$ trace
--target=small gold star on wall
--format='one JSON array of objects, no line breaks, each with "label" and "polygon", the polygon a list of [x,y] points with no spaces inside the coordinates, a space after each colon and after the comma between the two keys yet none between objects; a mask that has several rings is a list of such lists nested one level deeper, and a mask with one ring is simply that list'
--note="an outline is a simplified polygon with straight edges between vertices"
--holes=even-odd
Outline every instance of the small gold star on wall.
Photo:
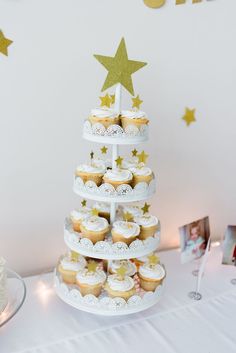
[{"label": "small gold star on wall", "polygon": [[189,126],[194,122],[196,122],[195,113],[195,109],[193,109],[185,108],[185,114],[182,118],[186,123],[187,126]]},{"label": "small gold star on wall", "polygon": [[86,207],[87,203],[87,201],[85,199],[81,201],[81,203],[82,207]]},{"label": "small gold star on wall", "polygon": [[149,212],[150,205],[145,202],[144,206],[140,209],[144,212],[142,213],[145,214]]},{"label": "small gold star on wall", "polygon": [[111,97],[107,94],[104,96],[99,97],[100,101],[101,99],[101,103],[100,105],[101,107],[105,106],[109,108],[110,108],[112,101]]},{"label": "small gold star on wall", "polygon": [[123,158],[119,156],[115,161],[118,168],[119,166],[121,168],[123,160]]},{"label": "small gold star on wall", "polygon": [[143,102],[140,98],[138,94],[135,98],[132,98],[132,102],[133,102],[132,108],[135,108],[140,109],[140,106]]},{"label": "small gold star on wall", "polygon": [[104,146],[100,149],[102,154],[106,154],[108,149],[106,146]]},{"label": "small gold star on wall", "polygon": [[13,41],[5,37],[2,31],[0,29],[0,51],[3,55],[8,56],[8,48],[13,42]]}]

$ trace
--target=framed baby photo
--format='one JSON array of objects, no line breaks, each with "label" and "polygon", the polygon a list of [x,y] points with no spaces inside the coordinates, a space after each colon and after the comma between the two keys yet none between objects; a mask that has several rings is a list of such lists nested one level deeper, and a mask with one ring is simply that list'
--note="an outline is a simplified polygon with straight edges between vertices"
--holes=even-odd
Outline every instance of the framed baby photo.
[{"label": "framed baby photo", "polygon": [[179,228],[180,235],[181,255],[181,262],[186,263],[197,259],[204,255],[208,240],[210,236],[209,217],[205,217],[189,224],[187,224]]},{"label": "framed baby photo", "polygon": [[222,264],[228,265],[232,265],[236,266],[236,226],[232,225],[229,225],[225,233],[223,244],[223,255]]}]

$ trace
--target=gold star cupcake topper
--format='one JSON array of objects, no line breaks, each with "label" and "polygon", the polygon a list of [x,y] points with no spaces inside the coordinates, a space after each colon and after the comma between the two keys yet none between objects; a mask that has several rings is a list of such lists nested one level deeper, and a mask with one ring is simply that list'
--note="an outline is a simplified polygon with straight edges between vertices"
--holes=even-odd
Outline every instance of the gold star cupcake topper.
[{"label": "gold star cupcake topper", "polygon": [[119,156],[115,161],[118,168],[119,166],[121,168],[123,160],[123,158]]},{"label": "gold star cupcake topper", "polygon": [[150,205],[145,202],[144,206],[140,209],[144,212],[142,213],[145,214],[149,212]]},{"label": "gold star cupcake topper", "polygon": [[92,216],[98,216],[99,212],[99,210],[95,208],[92,208],[91,213]]},{"label": "gold star cupcake topper", "polygon": [[100,101],[101,99],[101,103],[100,105],[101,107],[105,106],[109,108],[110,108],[112,101],[111,97],[107,94],[104,96],[99,97]]},{"label": "gold star cupcake topper", "polygon": [[106,154],[108,149],[106,146],[104,146],[100,149],[102,154]]},{"label": "gold star cupcake topper", "polygon": [[133,151],[132,149],[132,157],[136,157],[138,152],[135,148]]},{"label": "gold star cupcake topper", "polygon": [[150,265],[154,266],[159,263],[159,258],[154,254],[152,254],[148,256],[148,261]]},{"label": "gold star cupcake topper", "polygon": [[81,201],[81,203],[82,207],[86,207],[87,203],[87,201],[85,199]]},{"label": "gold star cupcake topper", "polygon": [[124,211],[123,216],[124,221],[128,222],[133,221],[133,215],[129,212],[125,212]]},{"label": "gold star cupcake topper", "polygon": [[8,56],[8,48],[13,42],[13,41],[5,37],[2,31],[0,29],[0,51],[3,55]]},{"label": "gold star cupcake topper", "polygon": [[97,268],[98,265],[97,264],[95,261],[89,261],[88,265],[87,266],[88,272],[95,272]]},{"label": "gold star cupcake topper", "polygon": [[138,94],[135,98],[132,98],[132,102],[133,102],[132,108],[137,108],[138,111],[140,108],[140,106],[143,102],[140,98]]},{"label": "gold star cupcake topper", "polygon": [[79,254],[77,252],[73,251],[70,252],[70,257],[72,261],[77,262],[79,257]]},{"label": "gold star cupcake topper", "polygon": [[149,155],[147,154],[143,151],[141,153],[137,155],[138,159],[139,164],[140,163],[142,163],[146,164],[147,160],[147,159]]},{"label": "gold star cupcake topper", "polygon": [[107,76],[103,85],[102,90],[103,91],[119,83],[125,88],[134,96],[134,92],[132,80],[132,74],[134,73],[146,65],[148,63],[131,60],[128,59],[128,55],[124,38],[122,38],[118,48],[114,57],[99,55],[94,55],[95,58],[105,67],[108,72]]},{"label": "gold star cupcake topper", "polygon": [[110,95],[111,101],[112,106],[115,102],[115,94],[111,94],[113,95]]},{"label": "gold star cupcake topper", "polygon": [[188,127],[191,123],[196,122],[195,113],[195,109],[192,109],[192,110],[188,108],[185,108],[185,114],[182,118],[186,123],[186,124]]},{"label": "gold star cupcake topper", "polygon": [[118,275],[120,280],[123,280],[127,271],[126,267],[122,265],[122,266],[119,267],[116,271],[117,275]]}]

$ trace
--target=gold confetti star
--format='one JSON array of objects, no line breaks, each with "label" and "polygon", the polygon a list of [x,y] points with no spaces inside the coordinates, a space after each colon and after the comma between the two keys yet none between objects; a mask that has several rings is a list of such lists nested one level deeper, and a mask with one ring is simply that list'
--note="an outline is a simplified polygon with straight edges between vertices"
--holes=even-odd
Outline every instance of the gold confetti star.
[{"label": "gold confetti star", "polygon": [[99,212],[99,210],[95,208],[94,207],[91,211],[91,215],[94,216],[98,216]]},{"label": "gold confetti star", "polygon": [[147,154],[143,151],[141,153],[137,155],[139,163],[144,163],[145,164],[149,155]]},{"label": "gold confetti star", "polygon": [[119,156],[115,161],[117,166],[117,167],[121,167],[122,166],[123,158]]},{"label": "gold confetti star", "polygon": [[91,161],[94,157],[94,153],[95,152],[91,151],[90,155]]},{"label": "gold confetti star", "polygon": [[111,95],[110,94],[111,101],[112,106],[115,102],[115,94]]},{"label": "gold confetti star", "polygon": [[129,212],[125,212],[124,211],[123,216],[124,221],[128,222],[133,221],[133,215]]},{"label": "gold confetti star", "polygon": [[97,263],[94,261],[89,261],[87,268],[88,268],[88,272],[95,272],[97,267]]},{"label": "gold confetti star", "polygon": [[150,265],[155,265],[159,263],[159,259],[158,258],[155,254],[152,254],[148,256],[148,260]]},{"label": "gold confetti star", "polygon": [[192,110],[188,108],[185,108],[185,114],[182,118],[186,123],[186,124],[188,127],[191,123],[196,122],[195,113],[195,109],[192,109]]},{"label": "gold confetti star", "polygon": [[140,99],[139,95],[136,96],[138,97],[132,98],[133,103],[132,108],[135,108],[140,109],[140,105],[144,102]]},{"label": "gold confetti star", "polygon": [[13,42],[13,41],[5,37],[2,31],[0,29],[0,51],[3,55],[8,56],[8,48]]},{"label": "gold confetti star", "polygon": [[82,207],[86,207],[87,203],[87,201],[85,199],[81,201],[81,203]]},{"label": "gold confetti star", "polygon": [[122,38],[118,48],[114,57],[99,55],[94,55],[95,58],[105,67],[108,72],[107,76],[103,85],[102,90],[103,91],[119,83],[124,87],[134,96],[134,91],[133,86],[132,79],[131,75],[146,65],[148,63],[130,60],[128,58],[126,46],[124,38]]},{"label": "gold confetti star", "polygon": [[100,105],[101,107],[105,106],[109,108],[110,108],[111,104],[112,101],[110,96],[107,94],[104,96],[99,97],[100,101],[101,99],[101,103]]},{"label": "gold confetti star", "polygon": [[144,206],[140,209],[144,212],[142,213],[145,214],[149,212],[150,205],[145,202]]},{"label": "gold confetti star", "polygon": [[106,154],[108,149],[106,146],[103,146],[101,149],[101,153],[104,154]]},{"label": "gold confetti star", "polygon": [[123,280],[127,271],[126,267],[124,266],[119,267],[116,271],[117,275],[119,276],[120,280]]},{"label": "gold confetti star", "polygon": [[132,149],[132,156],[135,157],[136,157],[138,152],[135,148],[133,151]]}]

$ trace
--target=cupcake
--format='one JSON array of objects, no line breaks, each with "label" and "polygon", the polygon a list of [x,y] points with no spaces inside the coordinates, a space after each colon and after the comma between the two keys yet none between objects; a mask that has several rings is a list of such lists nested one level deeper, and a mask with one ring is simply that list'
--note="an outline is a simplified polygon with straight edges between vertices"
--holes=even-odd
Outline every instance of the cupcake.
[{"label": "cupcake", "polygon": [[140,111],[125,110],[121,112],[121,124],[124,130],[129,126],[132,125],[136,126],[139,130],[141,126],[144,126],[148,124],[149,122],[145,112]]},{"label": "cupcake", "polygon": [[113,261],[109,261],[108,266],[109,272],[112,274],[116,274],[118,269],[122,266],[123,267],[124,267],[126,271],[125,274],[128,276],[134,276],[134,275],[137,271],[137,269],[135,264],[129,260],[111,260]]},{"label": "cupcake", "polygon": [[149,262],[148,262],[143,265],[139,267],[138,274],[138,276],[140,280],[140,286],[146,291],[154,291],[157,287],[158,285],[162,284],[162,282],[165,276],[165,270],[161,264],[157,263],[153,264]]},{"label": "cupcake", "polygon": [[114,188],[116,188],[120,185],[125,184],[131,184],[133,177],[132,173],[128,170],[122,169],[112,169],[110,170],[106,170],[108,171],[104,174],[103,179],[104,183],[108,183],[114,186]]},{"label": "cupcake", "polygon": [[126,300],[127,300],[136,293],[134,279],[126,275],[121,277],[118,274],[108,275],[107,281],[105,285],[105,289],[111,298],[120,297]]},{"label": "cupcake", "polygon": [[118,125],[120,124],[120,118],[118,114],[112,109],[108,109],[107,107],[106,109],[100,108],[96,108],[98,109],[93,109],[89,118],[90,123],[93,125],[97,123],[99,123],[103,125],[106,129],[111,125],[115,124]]},{"label": "cupcake", "polygon": [[95,203],[93,207],[97,210],[98,210],[98,216],[102,217],[107,219],[108,222],[110,222],[110,205],[108,203],[98,202],[96,203]]},{"label": "cupcake", "polygon": [[138,158],[136,157],[134,157],[130,159],[124,159],[122,162],[122,167],[123,169],[127,169],[134,168],[138,166]]},{"label": "cupcake", "polygon": [[95,263],[94,267],[91,261],[88,265],[88,268],[82,270],[77,273],[76,278],[76,282],[79,288],[82,295],[84,296],[88,294],[91,294],[97,297],[101,294],[101,291],[104,283],[106,279],[106,275],[104,271],[98,268],[96,268],[96,263]]},{"label": "cupcake", "polygon": [[102,181],[102,178],[106,170],[105,164],[103,163],[96,164],[93,162],[90,164],[83,164],[79,165],[76,169],[75,175],[81,178],[84,182],[91,181],[95,182],[97,186],[101,185]]},{"label": "cupcake", "polygon": [[148,238],[148,237],[152,237],[154,235],[158,228],[158,224],[159,222],[157,218],[157,217],[150,215],[143,215],[141,216],[135,217],[135,222],[140,226],[140,230],[139,239],[144,240]]},{"label": "cupcake", "polygon": [[92,217],[86,219],[82,221],[80,227],[81,231],[81,235],[82,237],[90,239],[93,243],[95,243],[99,241],[103,241],[106,235],[109,231],[109,226],[108,221],[104,218],[96,216],[92,216]]},{"label": "cupcake", "polygon": [[71,284],[75,284],[76,282],[76,278],[77,272],[81,270],[85,267],[87,263],[85,259],[82,255],[72,252],[62,258],[58,266],[58,271],[61,275],[62,278],[65,283]]},{"label": "cupcake", "polygon": [[140,229],[139,225],[133,222],[121,221],[116,221],[113,223],[113,227],[111,231],[112,235],[113,242],[120,242],[118,241],[124,242],[129,245],[132,242],[136,239],[140,232]]},{"label": "cupcake", "polygon": [[132,215],[133,219],[142,215],[142,211],[140,207],[136,205],[124,205],[122,208],[122,213],[124,214],[128,212],[128,213]]},{"label": "cupcake", "polygon": [[133,176],[132,187],[135,187],[135,185],[141,182],[145,182],[148,184],[150,183],[153,178],[153,174],[152,170],[149,167],[143,166],[142,167],[138,167],[132,168],[129,170],[132,172]]},{"label": "cupcake", "polygon": [[91,217],[91,209],[88,207],[84,207],[78,210],[74,210],[70,213],[70,217],[72,224],[73,230],[77,232],[80,232],[80,225],[82,221],[90,217]]}]

